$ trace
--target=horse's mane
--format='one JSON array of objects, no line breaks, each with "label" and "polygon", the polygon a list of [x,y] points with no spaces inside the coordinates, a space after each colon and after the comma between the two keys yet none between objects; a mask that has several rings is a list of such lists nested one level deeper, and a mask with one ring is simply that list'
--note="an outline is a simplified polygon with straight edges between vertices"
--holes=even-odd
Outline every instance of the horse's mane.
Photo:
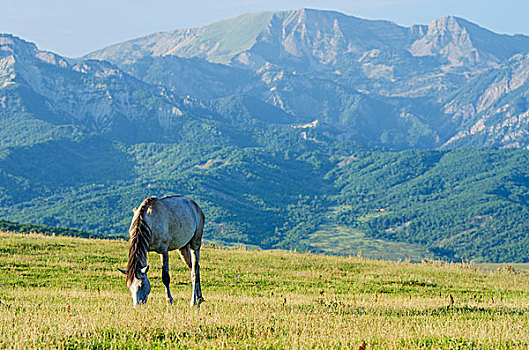
[{"label": "horse's mane", "polygon": [[148,208],[151,203],[158,199],[155,197],[149,197],[142,202],[140,206],[136,211],[129,232],[130,237],[129,240],[130,245],[129,248],[129,255],[126,274],[127,274],[126,282],[131,282],[136,275],[138,270],[145,267],[141,265],[146,262],[147,251],[151,237],[151,230],[143,218],[144,211]]}]

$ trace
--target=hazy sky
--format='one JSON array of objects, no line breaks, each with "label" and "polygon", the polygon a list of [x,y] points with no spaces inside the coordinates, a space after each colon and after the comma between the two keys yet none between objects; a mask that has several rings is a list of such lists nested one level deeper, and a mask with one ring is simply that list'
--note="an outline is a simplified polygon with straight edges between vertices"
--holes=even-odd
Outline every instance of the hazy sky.
[{"label": "hazy sky", "polygon": [[197,0],[191,1],[165,0],[0,0],[0,32],[14,34],[37,44],[41,49],[48,50],[70,57],[75,57],[117,42],[160,31],[204,25],[215,21],[232,17],[245,12],[306,8],[337,10],[346,14],[371,19],[384,19],[391,20],[401,25],[426,24],[434,19],[447,15],[460,16],[498,33],[516,33],[529,34],[529,0],[330,0]]}]

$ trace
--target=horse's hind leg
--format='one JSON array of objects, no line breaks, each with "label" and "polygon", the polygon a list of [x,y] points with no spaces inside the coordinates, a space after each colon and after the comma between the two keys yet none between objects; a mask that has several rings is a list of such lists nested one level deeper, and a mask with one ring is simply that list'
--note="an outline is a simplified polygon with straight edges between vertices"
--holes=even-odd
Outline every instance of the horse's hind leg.
[{"label": "horse's hind leg", "polygon": [[190,256],[191,264],[187,263],[191,270],[191,276],[193,292],[192,293],[191,306],[195,306],[200,307],[200,303],[204,301],[201,290],[200,279],[200,271],[199,262],[201,242],[202,238],[205,220],[204,215],[202,211],[195,202],[192,202],[195,207],[196,211],[199,215],[199,219],[195,233],[191,240],[187,246],[187,252]]},{"label": "horse's hind leg", "polygon": [[161,254],[162,266],[162,281],[166,288],[167,294],[167,300],[168,304],[173,302],[173,298],[172,298],[169,285],[170,285],[169,264],[169,255],[167,250]]},{"label": "horse's hind leg", "polygon": [[199,305],[203,300],[200,285],[199,259],[199,249],[195,250],[191,249],[189,244],[179,250],[180,255],[182,259],[190,269],[191,274],[192,288],[192,293],[191,306]]},{"label": "horse's hind leg", "polygon": [[191,258],[192,264],[191,273],[191,277],[193,288],[193,292],[192,296],[191,305],[194,306],[200,307],[200,303],[204,301],[201,291],[200,281],[199,252],[199,248],[195,250],[191,250]]},{"label": "horse's hind leg", "polygon": [[197,287],[197,294],[198,302],[199,304],[205,300],[202,295],[201,289],[200,276],[200,270],[198,265],[199,255],[199,250],[196,251],[197,257],[197,267],[196,271]]}]

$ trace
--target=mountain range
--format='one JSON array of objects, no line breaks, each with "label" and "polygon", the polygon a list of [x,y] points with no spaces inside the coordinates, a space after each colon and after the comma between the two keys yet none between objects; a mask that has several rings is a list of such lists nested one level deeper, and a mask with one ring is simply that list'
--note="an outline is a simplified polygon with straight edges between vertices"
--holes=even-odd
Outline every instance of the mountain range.
[{"label": "mountain range", "polygon": [[[168,87],[179,93],[209,99],[238,94],[250,95],[307,121],[318,120],[333,126],[345,137],[397,148],[449,146],[457,140],[459,145],[476,145],[475,138],[481,139],[481,145],[527,147],[527,142],[518,135],[525,127],[524,106],[514,107],[507,102],[526,89],[529,37],[522,35],[500,35],[457,17],[442,17],[427,26],[402,27],[390,22],[366,20],[334,12],[304,9],[296,11],[253,13],[199,28],[159,33],[122,43],[88,54],[85,58],[108,60],[128,73],[152,84]],[[506,106],[514,120],[506,127],[494,124],[495,110]],[[384,130],[374,130],[366,119],[366,114],[388,126]],[[495,130],[495,136],[483,134],[481,124]],[[413,140],[409,134],[419,134],[415,129],[422,129],[423,137]],[[204,89],[203,81],[209,81],[208,88]]]},{"label": "mountain range", "polygon": [[[497,34],[461,18],[446,16],[426,25],[404,27],[388,21],[368,20],[330,11],[304,9],[292,11],[250,13],[202,27],[157,33],[104,48],[75,59],[40,50],[35,45],[10,34],[0,36],[0,218],[44,224],[74,227],[98,233],[125,234],[131,209],[146,196],[179,193],[195,196],[208,211],[210,240],[226,243],[242,242],[261,247],[291,248],[349,254],[367,246],[372,253],[394,258],[409,254],[418,259],[426,257],[449,259],[472,258],[484,261],[526,260],[526,250],[514,248],[529,239],[529,226],[517,222],[526,217],[529,181],[525,162],[529,145],[529,36]],[[342,234],[344,243],[324,243]],[[436,213],[444,213],[432,224]]]}]

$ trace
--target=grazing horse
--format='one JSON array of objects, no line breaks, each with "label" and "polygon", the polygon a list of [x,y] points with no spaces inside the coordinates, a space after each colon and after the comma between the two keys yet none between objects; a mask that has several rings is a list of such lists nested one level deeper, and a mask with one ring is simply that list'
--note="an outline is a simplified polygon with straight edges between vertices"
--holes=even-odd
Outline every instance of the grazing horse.
[{"label": "grazing horse", "polygon": [[203,212],[193,200],[182,196],[168,196],[160,199],[153,197],[146,198],[135,212],[129,231],[129,256],[126,270],[119,270],[126,275],[126,283],[131,292],[134,306],[146,303],[151,289],[147,274],[149,267],[147,263],[147,251],[154,251],[160,254],[162,265],[162,281],[166,288],[168,304],[173,302],[170,290],[169,259],[168,251],[176,249],[191,271],[192,291],[191,305],[199,307],[203,299],[201,291],[199,265],[199,253],[205,220]]}]

